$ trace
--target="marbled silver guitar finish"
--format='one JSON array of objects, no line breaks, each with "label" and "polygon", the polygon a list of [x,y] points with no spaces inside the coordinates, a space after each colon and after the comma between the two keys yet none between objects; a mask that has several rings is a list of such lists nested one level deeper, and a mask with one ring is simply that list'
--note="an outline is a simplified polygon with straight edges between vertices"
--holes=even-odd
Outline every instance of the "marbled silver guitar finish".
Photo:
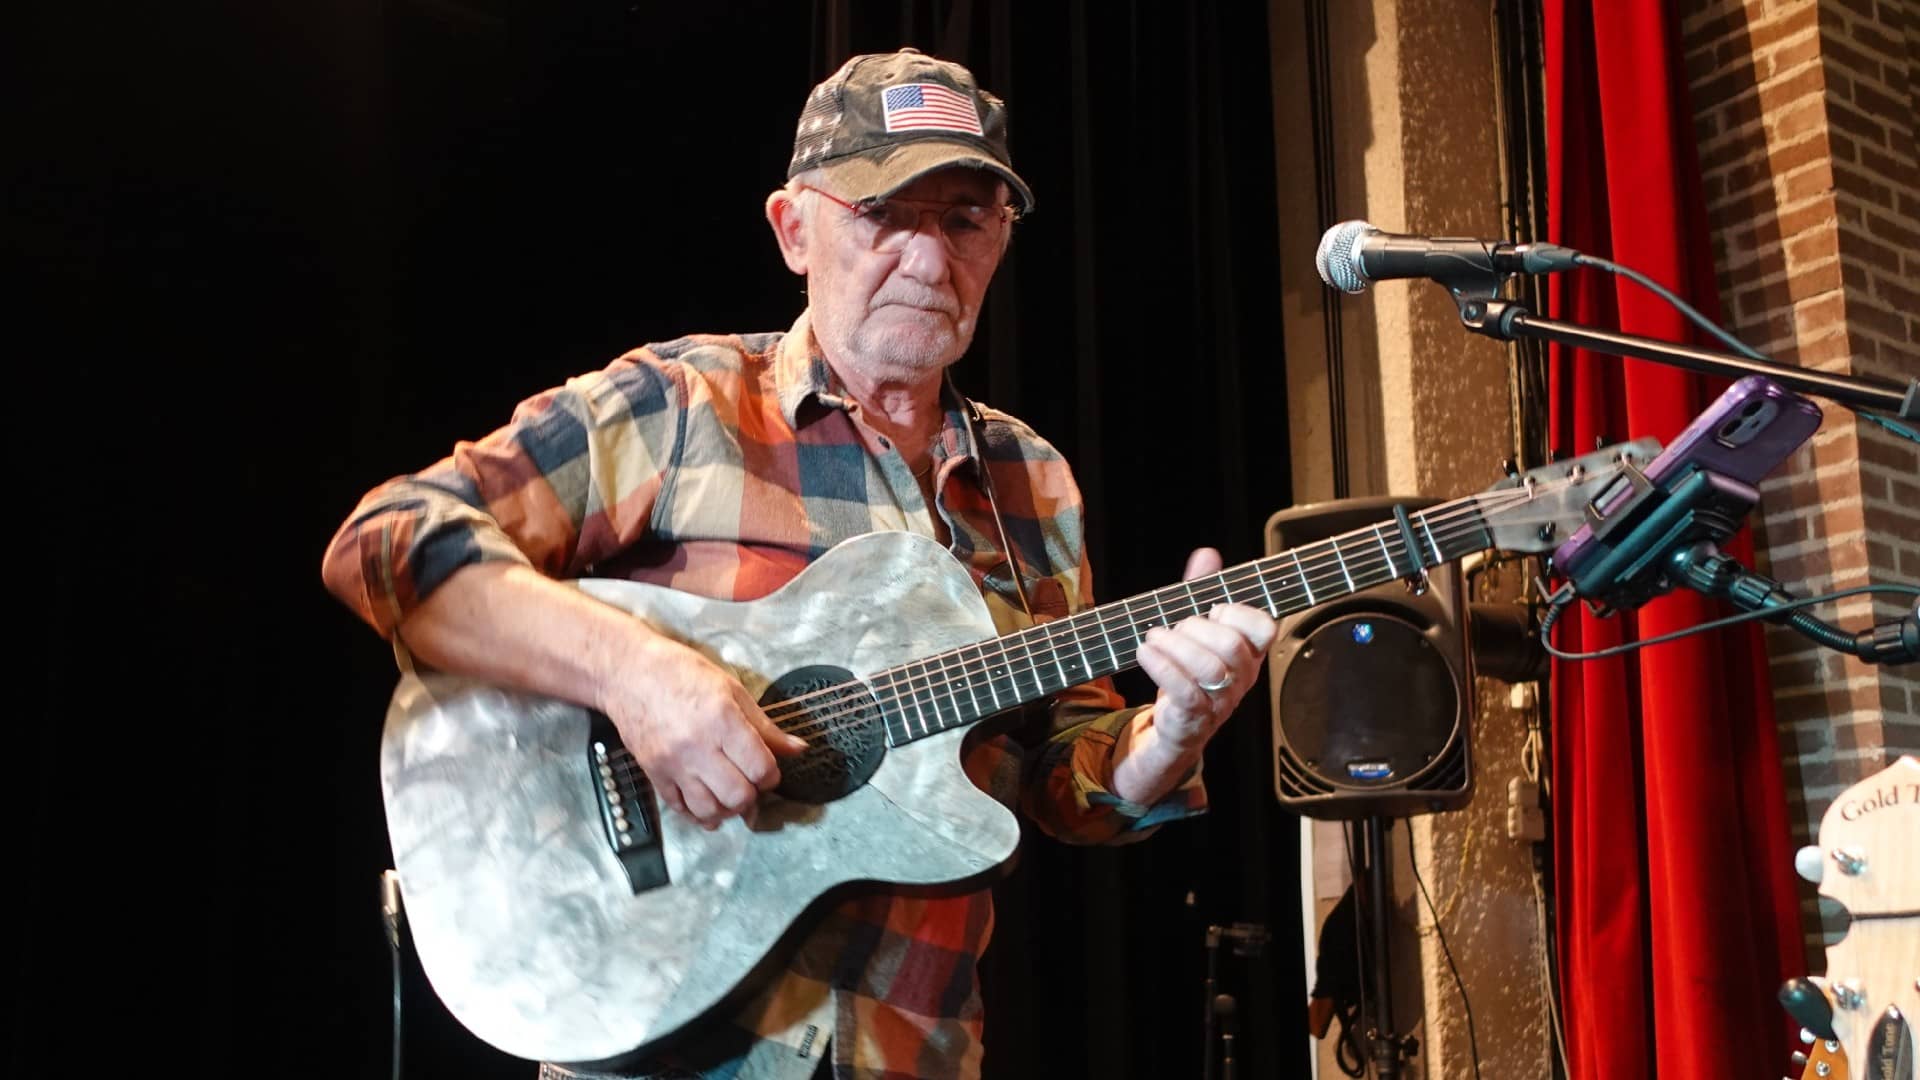
[{"label": "marbled silver guitar finish", "polygon": [[1486,548],[1544,551],[1581,523],[1583,505],[1620,474],[1622,461],[1647,461],[1660,447],[1646,439],[1534,470],[1473,496],[999,637],[969,572],[932,540],[904,532],[866,535],[834,547],[780,590],[756,602],[728,603],[635,583],[587,579],[578,587],[694,647],[733,672],[774,718],[813,744],[801,758],[782,761],[783,785],[748,814],[708,833],[675,813],[659,814],[642,777],[603,720],[576,706],[448,676],[403,677],[388,714],[380,764],[390,836],[418,954],[431,983],[454,1016],[493,1046],[529,1059],[593,1065],[641,1056],[731,999],[817,901],[855,883],[963,889],[981,882],[1012,858],[1019,833],[1013,814],[966,779],[959,749],[968,724],[1133,666],[1144,633],[1227,602],[1251,604],[1278,616],[1325,604]]},{"label": "marbled silver guitar finish", "polygon": [[[752,814],[709,832],[675,812],[657,816],[670,885],[634,893],[603,828],[587,747],[590,716],[583,708],[456,678],[405,678],[390,707],[382,749],[382,778],[393,850],[418,955],[438,995],[461,1023],[510,1054],[537,1060],[596,1063],[644,1051],[725,1001],[809,907],[831,889],[861,880],[928,885],[981,880],[1012,858],[1020,833],[1013,814],[968,781],[960,766],[961,726],[888,749],[876,775],[845,797],[817,804],[768,795]],[[693,646],[735,673],[756,698],[780,675],[830,657],[857,675],[874,673],[995,634],[987,608],[968,572],[936,543],[908,533],[879,533],[839,545],[774,594],[752,603],[731,603],[632,582],[586,579],[579,587]]]}]

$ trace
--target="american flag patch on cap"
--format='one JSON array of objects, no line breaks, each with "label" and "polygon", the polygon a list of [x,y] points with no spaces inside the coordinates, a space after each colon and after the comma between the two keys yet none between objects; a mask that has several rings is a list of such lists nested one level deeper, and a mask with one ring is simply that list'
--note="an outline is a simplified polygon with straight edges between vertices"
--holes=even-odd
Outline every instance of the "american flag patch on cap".
[{"label": "american flag patch on cap", "polygon": [[984,136],[976,107],[970,98],[939,84],[916,83],[892,86],[883,91],[883,112],[886,131],[945,130]]}]

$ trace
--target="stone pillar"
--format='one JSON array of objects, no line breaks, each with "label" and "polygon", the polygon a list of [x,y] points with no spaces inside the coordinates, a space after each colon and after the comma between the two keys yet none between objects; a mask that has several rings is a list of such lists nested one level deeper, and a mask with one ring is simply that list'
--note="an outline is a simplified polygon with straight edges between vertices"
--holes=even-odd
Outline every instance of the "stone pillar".
[{"label": "stone pillar", "polygon": [[[1484,1075],[1550,1076],[1541,926],[1535,915],[1531,844],[1506,835],[1508,780],[1521,776],[1531,711],[1514,705],[1505,687],[1481,679],[1473,718],[1477,793],[1463,810],[1417,818],[1393,833],[1396,1021],[1418,1037],[1422,1048],[1407,1077],[1472,1075],[1466,1016],[1429,912],[1407,868],[1408,835],[1472,1007]],[[1498,235],[1502,228],[1490,6],[1456,0],[1328,2],[1336,219],[1363,218],[1383,229],[1446,235]],[[1500,478],[1499,462],[1514,453],[1506,348],[1462,330],[1451,299],[1435,284],[1392,282],[1339,302],[1351,494],[1453,497],[1482,490]],[[1318,238],[1304,0],[1271,0],[1284,315],[1295,497],[1303,505],[1333,497],[1324,313],[1332,297],[1315,276],[1313,257]],[[1312,878],[1310,921],[1316,928],[1345,884],[1339,827],[1320,823],[1303,835],[1303,876]],[[1502,567],[1474,575],[1476,600],[1513,600],[1524,587],[1517,572]],[[1339,1076],[1323,1046],[1319,1075]]]}]

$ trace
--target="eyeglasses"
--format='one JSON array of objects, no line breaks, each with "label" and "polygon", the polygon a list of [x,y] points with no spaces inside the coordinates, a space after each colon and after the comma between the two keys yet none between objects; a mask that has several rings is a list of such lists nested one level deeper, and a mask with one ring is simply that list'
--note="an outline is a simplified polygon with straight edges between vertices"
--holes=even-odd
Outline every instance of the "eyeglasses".
[{"label": "eyeglasses", "polygon": [[999,253],[1006,232],[1019,215],[1013,207],[891,198],[869,199],[853,204],[811,185],[800,184],[801,189],[811,191],[848,211],[863,231],[873,252],[892,253],[903,251],[911,237],[919,231],[924,215],[935,215],[949,252],[958,259],[975,260]]}]

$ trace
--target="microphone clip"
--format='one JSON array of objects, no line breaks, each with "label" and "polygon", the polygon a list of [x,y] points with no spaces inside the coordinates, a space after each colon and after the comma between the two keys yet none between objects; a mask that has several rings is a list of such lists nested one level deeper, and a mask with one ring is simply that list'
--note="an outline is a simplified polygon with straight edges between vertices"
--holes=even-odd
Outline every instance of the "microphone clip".
[{"label": "microphone clip", "polygon": [[1499,297],[1497,293],[1507,279],[1503,276],[1480,288],[1469,287],[1465,292],[1448,285],[1449,292],[1454,296],[1460,319],[1464,327],[1473,333],[1503,341],[1514,341],[1516,336],[1514,325],[1518,318],[1528,314],[1527,309],[1517,302]]}]

